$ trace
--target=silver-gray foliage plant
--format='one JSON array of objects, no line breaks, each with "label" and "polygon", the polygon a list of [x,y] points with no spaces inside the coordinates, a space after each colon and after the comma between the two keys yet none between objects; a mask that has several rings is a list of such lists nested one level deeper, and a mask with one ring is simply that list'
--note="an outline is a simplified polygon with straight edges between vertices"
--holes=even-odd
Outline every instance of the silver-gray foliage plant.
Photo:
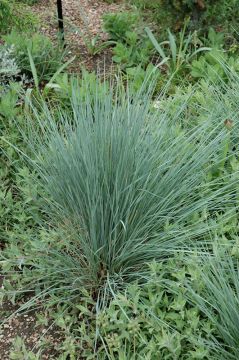
[{"label": "silver-gray foliage plant", "polygon": [[13,55],[14,53],[14,47],[13,45],[9,47],[3,46],[0,49],[0,86],[6,85],[6,84],[15,79],[15,77],[19,75],[21,70],[20,69],[17,64],[16,60]]}]

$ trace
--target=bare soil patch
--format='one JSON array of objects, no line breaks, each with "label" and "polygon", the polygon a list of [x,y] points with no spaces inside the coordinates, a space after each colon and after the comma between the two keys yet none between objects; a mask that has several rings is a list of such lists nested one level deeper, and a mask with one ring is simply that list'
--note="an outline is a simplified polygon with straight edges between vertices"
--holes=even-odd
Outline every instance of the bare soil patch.
[{"label": "bare soil patch", "polygon": [[[99,36],[99,43],[108,39],[102,28],[102,16],[107,13],[112,13],[121,11],[125,9],[125,5],[121,3],[113,4],[109,4],[103,1],[83,0],[62,0],[65,35],[65,42],[68,52],[68,57],[75,56],[75,60],[71,67],[71,72],[78,72],[83,65],[88,71],[103,69],[106,71],[110,69],[112,65],[111,56],[111,49],[107,48],[98,55],[92,56],[89,52],[85,43],[84,38],[89,40]],[[58,41],[58,26],[56,0],[41,0],[32,7],[33,12],[39,16],[40,20],[40,32],[50,37],[54,42]]]},{"label": "bare soil patch", "polygon": [[58,352],[57,348],[63,340],[62,331],[53,324],[50,323],[46,326],[37,324],[37,317],[35,310],[24,314],[15,314],[12,318],[11,315],[15,313],[21,304],[13,305],[9,302],[5,302],[0,308],[0,318],[3,322],[0,327],[0,360],[9,360],[11,351],[14,349],[14,343],[17,337],[19,337],[24,341],[27,351],[32,351],[33,353],[37,353],[40,344],[44,341],[45,345],[40,358],[44,360],[53,359],[57,358]]}]

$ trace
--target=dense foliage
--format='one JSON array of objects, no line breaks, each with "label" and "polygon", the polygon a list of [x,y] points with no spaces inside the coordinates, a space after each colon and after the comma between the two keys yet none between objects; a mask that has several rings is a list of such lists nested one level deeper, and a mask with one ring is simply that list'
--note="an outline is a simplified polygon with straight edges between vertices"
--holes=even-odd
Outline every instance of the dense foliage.
[{"label": "dense foliage", "polygon": [[157,0],[153,1],[147,0],[132,0],[132,3],[139,7],[150,9],[152,17],[163,30],[170,28],[174,28],[174,30],[179,30],[182,26],[186,18],[190,18],[190,28],[196,30],[207,31],[210,26],[215,26],[226,31],[233,32],[232,27],[236,25],[239,12],[239,5],[237,0],[231,0],[227,1],[221,0],[174,0],[170,1],[166,0]]},{"label": "dense foliage", "polygon": [[17,31],[36,31],[39,23],[38,18],[29,10],[27,4],[26,6],[27,0],[24,5],[22,2],[17,2],[14,0],[0,0],[0,34],[6,33],[14,27]]},{"label": "dense foliage", "polygon": [[[32,0],[16,1],[0,0],[0,150],[0,299],[4,309],[9,309],[9,300],[14,306],[14,311],[4,310],[1,320],[1,335],[8,327],[8,321],[29,311],[34,314],[36,326],[44,326],[33,348],[19,336],[13,340],[9,359],[39,360],[47,356],[58,360],[75,359],[129,360],[134,359],[170,359],[238,360],[239,289],[238,276],[239,243],[238,239],[239,161],[238,145],[239,71],[237,35],[229,28],[235,24],[238,7],[237,1],[164,1],[132,0],[122,12],[105,14],[102,19],[102,28],[109,37],[104,42],[88,37],[85,41],[86,49],[95,60],[107,48],[117,69],[113,74],[99,75],[81,68],[81,73],[72,75],[68,66],[72,61],[61,46],[39,32],[33,33],[38,28],[39,20],[31,10]],[[57,345],[50,339],[55,330],[59,341]]]},{"label": "dense foliage", "polygon": [[45,36],[38,34],[31,36],[28,34],[20,34],[14,31],[11,32],[11,33],[3,37],[5,44],[11,48],[14,56],[21,71],[27,75],[32,75],[32,69],[29,57],[29,52],[30,52],[39,80],[47,80],[57,71],[60,66],[63,57],[62,50],[58,45],[58,47],[54,47],[51,41]]}]

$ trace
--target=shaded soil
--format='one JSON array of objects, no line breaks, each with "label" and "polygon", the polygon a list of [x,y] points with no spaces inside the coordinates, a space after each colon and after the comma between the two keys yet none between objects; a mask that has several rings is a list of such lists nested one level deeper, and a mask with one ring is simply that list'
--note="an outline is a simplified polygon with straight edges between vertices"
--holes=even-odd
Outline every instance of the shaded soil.
[{"label": "shaded soil", "polygon": [[[63,340],[62,331],[53,324],[49,323],[46,325],[37,324],[37,319],[36,312],[33,311],[23,314],[17,314],[11,317],[12,314],[14,314],[21,304],[13,305],[9,302],[5,302],[0,308],[0,318],[3,323],[0,328],[0,360],[7,360],[11,359],[10,354],[12,350],[21,351],[21,348],[16,347],[16,338],[20,337],[24,342],[25,347],[27,351],[31,351],[36,354],[38,350],[38,346],[44,342],[44,346],[39,358],[45,360],[50,359],[55,359],[59,356],[58,349]],[[23,357],[19,355],[13,359],[23,359]],[[40,309],[37,313],[40,313]]]}]

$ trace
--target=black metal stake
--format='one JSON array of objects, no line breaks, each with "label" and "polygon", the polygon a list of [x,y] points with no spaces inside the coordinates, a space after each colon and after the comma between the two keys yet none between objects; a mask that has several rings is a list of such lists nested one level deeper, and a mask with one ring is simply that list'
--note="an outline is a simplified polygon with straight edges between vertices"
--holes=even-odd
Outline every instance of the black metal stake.
[{"label": "black metal stake", "polygon": [[64,42],[64,30],[63,15],[62,4],[62,0],[57,0],[57,5],[58,19],[58,23],[59,31],[62,42]]}]

